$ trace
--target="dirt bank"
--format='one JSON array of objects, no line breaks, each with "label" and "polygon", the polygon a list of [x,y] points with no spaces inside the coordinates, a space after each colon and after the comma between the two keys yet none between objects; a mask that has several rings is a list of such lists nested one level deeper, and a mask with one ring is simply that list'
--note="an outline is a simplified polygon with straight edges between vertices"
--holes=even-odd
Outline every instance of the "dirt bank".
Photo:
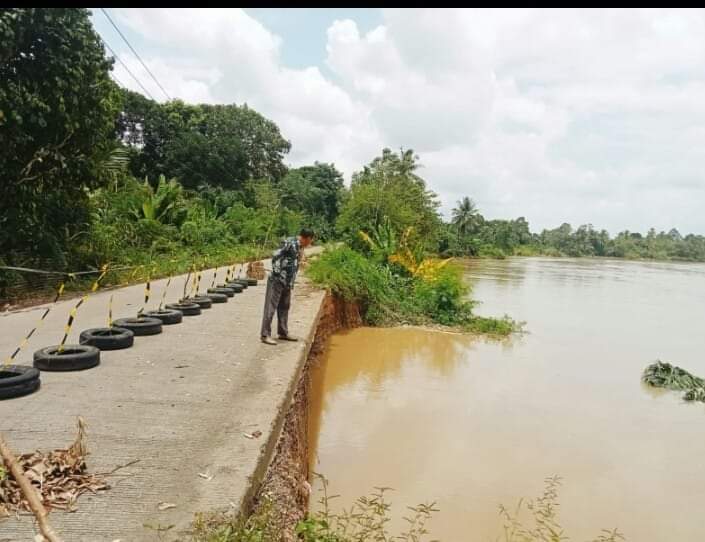
[{"label": "dirt bank", "polygon": [[309,474],[308,426],[310,381],[310,369],[321,360],[331,335],[338,330],[362,325],[362,320],[357,306],[327,293],[321,312],[321,315],[314,340],[291,405],[286,415],[283,430],[278,442],[275,456],[269,467],[257,498],[255,508],[267,498],[273,503],[274,520],[279,526],[282,541],[295,540],[294,529],[298,521],[304,518],[309,505],[310,487],[308,482]]}]

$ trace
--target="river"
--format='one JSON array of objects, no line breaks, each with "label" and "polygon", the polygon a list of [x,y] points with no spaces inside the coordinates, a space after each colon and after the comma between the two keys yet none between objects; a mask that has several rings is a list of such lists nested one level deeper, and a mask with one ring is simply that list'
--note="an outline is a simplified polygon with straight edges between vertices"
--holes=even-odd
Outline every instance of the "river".
[{"label": "river", "polygon": [[[501,540],[500,502],[513,508],[520,498],[540,496],[547,476],[560,475],[560,521],[571,541],[593,540],[603,528],[618,527],[630,542],[705,541],[705,437],[705,404],[683,402],[680,393],[647,388],[639,379],[644,368],[655,359],[669,360],[698,375],[705,376],[705,264],[639,262],[590,259],[514,258],[466,262],[466,276],[473,285],[473,297],[482,302],[475,311],[486,316],[507,314],[526,323],[526,333],[501,342],[409,328],[383,329],[361,328],[333,335],[325,360],[314,370],[310,428],[311,468],[329,478],[335,510],[372,490],[373,486],[390,486],[394,514],[401,516],[405,506],[433,500],[440,510],[429,524],[432,537],[448,542]],[[392,531],[402,525],[395,520]]]}]

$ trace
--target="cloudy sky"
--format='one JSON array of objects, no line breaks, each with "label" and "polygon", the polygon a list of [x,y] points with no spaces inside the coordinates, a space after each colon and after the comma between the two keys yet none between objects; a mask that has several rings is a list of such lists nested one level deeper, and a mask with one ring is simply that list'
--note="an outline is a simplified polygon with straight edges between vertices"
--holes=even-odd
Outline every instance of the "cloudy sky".
[{"label": "cloudy sky", "polygon": [[[610,231],[678,228],[682,232],[705,233],[705,10],[590,10],[210,9],[110,9],[108,12],[171,96],[192,102],[248,104],[276,122],[294,147],[287,160],[293,167],[317,161],[334,162],[347,176],[378,155],[383,147],[413,149],[420,155],[422,176],[439,195],[446,215],[460,197],[470,195],[487,218],[527,217],[533,230],[560,225],[590,223]],[[101,12],[95,8],[93,18],[97,30],[157,100],[166,99]],[[116,63],[115,77],[128,88],[142,91],[120,63]]]}]

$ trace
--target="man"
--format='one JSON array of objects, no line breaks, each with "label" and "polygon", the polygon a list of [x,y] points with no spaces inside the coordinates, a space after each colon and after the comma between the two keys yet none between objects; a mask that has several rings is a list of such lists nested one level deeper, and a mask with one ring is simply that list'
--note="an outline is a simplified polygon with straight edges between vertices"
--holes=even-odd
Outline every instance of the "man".
[{"label": "man", "polygon": [[280,248],[272,256],[272,270],[267,282],[261,331],[261,342],[272,346],[278,344],[270,337],[272,320],[276,310],[278,323],[278,336],[279,340],[294,341],[298,340],[288,334],[288,315],[291,298],[291,293],[299,266],[300,262],[304,256],[304,249],[313,243],[314,233],[311,229],[303,228],[297,238],[293,237],[284,240]]}]

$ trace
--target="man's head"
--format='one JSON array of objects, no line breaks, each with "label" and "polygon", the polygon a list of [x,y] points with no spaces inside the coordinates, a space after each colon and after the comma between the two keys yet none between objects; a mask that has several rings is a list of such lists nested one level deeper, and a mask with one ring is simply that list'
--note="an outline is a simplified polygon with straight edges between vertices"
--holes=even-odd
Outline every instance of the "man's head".
[{"label": "man's head", "polygon": [[302,248],[306,248],[312,244],[314,236],[314,231],[308,228],[302,228],[299,234],[299,242]]}]

